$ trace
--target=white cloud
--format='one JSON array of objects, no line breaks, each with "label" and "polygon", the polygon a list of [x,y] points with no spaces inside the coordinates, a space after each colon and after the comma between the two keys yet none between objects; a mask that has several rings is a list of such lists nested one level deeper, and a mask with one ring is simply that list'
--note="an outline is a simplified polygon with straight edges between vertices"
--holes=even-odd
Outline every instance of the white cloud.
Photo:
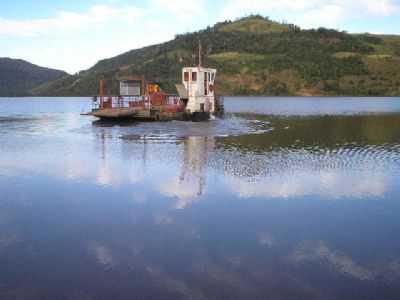
[{"label": "white cloud", "polygon": [[341,252],[330,248],[322,241],[308,241],[300,245],[290,257],[290,260],[296,263],[313,262],[317,262],[320,264],[328,264],[336,271],[359,280],[373,280],[376,276],[375,272],[359,264],[351,257]]},{"label": "white cloud", "polygon": [[230,19],[243,16],[244,14],[255,13],[262,13],[267,14],[270,12],[278,10],[281,11],[283,10],[288,11],[300,11],[308,9],[321,2],[317,0],[300,0],[296,1],[286,0],[277,1],[255,0],[250,0],[246,1],[240,0],[234,0],[232,1],[226,1],[225,6],[222,13],[223,18]]},{"label": "white cloud", "polygon": [[[152,0],[152,7],[160,11],[177,17],[181,20],[189,21],[196,17],[205,16],[207,3],[205,0]],[[173,22],[175,21],[171,17],[171,21]]]},{"label": "white cloud", "polygon": [[197,179],[191,178],[191,180],[179,181],[181,180],[173,180],[173,179],[161,184],[159,188],[160,193],[164,196],[169,197],[174,197],[178,200],[175,204],[175,209],[183,209],[193,203],[200,201],[200,197],[202,193],[199,190],[199,184],[200,178]]},{"label": "white cloud", "polygon": [[315,6],[312,10],[306,11],[298,17],[294,17],[294,21],[306,28],[325,26],[325,27],[338,28],[342,27],[344,22],[353,20],[364,17],[388,16],[396,12],[398,7],[389,0],[373,1],[375,0],[355,0],[351,1],[337,0],[332,1],[318,1],[321,3]]},{"label": "white cloud", "polygon": [[111,249],[104,245],[102,245],[96,242],[90,242],[89,245],[89,250],[93,255],[98,263],[102,265],[111,266],[115,266],[116,262],[112,253]]},{"label": "white cloud", "polygon": [[354,0],[350,1],[346,0],[300,0],[296,1],[286,0],[277,1],[267,0],[250,0],[246,1],[240,0],[226,1],[224,7],[221,18],[226,19],[231,19],[241,17],[246,14],[254,13],[258,13],[269,16],[282,15],[290,22],[295,23],[305,28],[318,27],[322,26],[329,27],[341,27],[341,22],[368,16],[388,16],[393,14],[399,10],[399,5],[395,4],[393,0]]},{"label": "white cloud", "polygon": [[399,6],[393,3],[389,0],[382,0],[380,1],[366,1],[368,14],[369,13],[375,15],[379,15],[386,16],[390,15],[399,9]]},{"label": "white cloud", "polygon": [[131,23],[135,21],[135,19],[143,15],[143,10],[133,6],[129,6],[117,8],[107,5],[96,5],[89,8],[86,12],[80,13],[68,11],[61,11],[54,17],[41,19],[23,20],[16,20],[0,18],[0,36],[35,37],[43,35],[56,34],[60,34],[60,31],[81,31],[85,29],[91,29],[96,26],[108,23],[116,20]]},{"label": "white cloud", "polygon": [[244,199],[255,197],[288,199],[292,197],[317,196],[320,197],[329,197],[329,199],[355,198],[362,199],[366,197],[372,197],[376,198],[381,197],[385,194],[388,189],[388,179],[383,175],[359,174],[355,175],[353,174],[345,175],[339,172],[332,171],[316,172],[295,172],[293,175],[292,171],[288,174],[281,176],[272,176],[256,181],[249,181],[245,179],[237,177],[227,177],[225,183],[227,188]]},{"label": "white cloud", "polygon": [[320,27],[339,28],[342,21],[347,17],[346,15],[347,13],[344,7],[336,4],[331,4],[315,9],[309,11],[305,13],[298,18],[295,18],[294,23],[299,24],[303,27],[306,28]]}]

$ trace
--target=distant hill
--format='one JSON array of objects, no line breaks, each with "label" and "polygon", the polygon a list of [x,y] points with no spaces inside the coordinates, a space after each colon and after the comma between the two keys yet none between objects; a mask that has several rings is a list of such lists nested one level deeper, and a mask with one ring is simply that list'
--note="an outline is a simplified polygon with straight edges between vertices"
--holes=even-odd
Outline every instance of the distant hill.
[{"label": "distant hill", "polygon": [[218,92],[225,95],[324,95],[389,96],[400,95],[400,37],[365,34],[356,35],[329,29],[303,30],[296,25],[278,23],[261,16],[255,15],[238,20],[219,23],[202,31],[178,35],[172,41],[127,52],[118,56],[100,61],[90,69],[75,75],[65,77],[39,87],[31,91],[37,95],[91,95],[97,93],[98,80],[102,78],[114,80],[121,75],[144,74],[146,78],[159,81],[166,90],[173,92],[174,83],[179,82],[183,65],[194,64],[196,60],[195,55],[199,38],[203,43],[205,65],[218,68]]},{"label": "distant hill", "polygon": [[6,58],[0,58],[0,96],[22,96],[29,95],[31,89],[46,82],[52,81],[68,75],[66,72],[42,67],[35,65],[23,60]]}]

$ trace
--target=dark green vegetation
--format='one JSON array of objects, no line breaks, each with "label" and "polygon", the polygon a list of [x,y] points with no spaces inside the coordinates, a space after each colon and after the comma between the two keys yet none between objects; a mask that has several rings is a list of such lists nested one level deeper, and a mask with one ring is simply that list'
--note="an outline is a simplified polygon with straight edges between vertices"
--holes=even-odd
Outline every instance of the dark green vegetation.
[{"label": "dark green vegetation", "polygon": [[31,89],[46,82],[52,81],[69,75],[67,73],[62,71],[41,67],[22,60],[6,58],[0,58],[0,96],[24,96],[29,95]]},{"label": "dark green vegetation", "polygon": [[342,95],[365,96],[391,96],[400,95],[400,36],[379,36],[367,34],[357,35],[322,28],[315,30],[301,30],[298,26],[277,23],[260,16],[250,16],[234,22],[223,22],[198,32],[179,35],[173,40],[165,43],[127,52],[116,57],[100,61],[90,69],[36,88],[33,93],[39,95],[89,95],[96,94],[98,80],[103,78],[116,80],[120,75],[143,74],[149,79],[159,81],[166,90],[174,93],[174,84],[180,81],[182,65],[194,64],[196,60],[195,55],[199,38],[203,43],[205,63],[209,66],[218,68],[218,86],[220,94],[231,95]]}]

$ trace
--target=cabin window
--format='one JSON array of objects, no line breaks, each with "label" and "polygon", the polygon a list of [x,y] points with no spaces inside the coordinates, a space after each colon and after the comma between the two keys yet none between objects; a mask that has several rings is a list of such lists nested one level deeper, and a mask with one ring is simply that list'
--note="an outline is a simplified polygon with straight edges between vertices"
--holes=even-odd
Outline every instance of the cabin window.
[{"label": "cabin window", "polygon": [[197,81],[197,72],[192,72],[192,81],[195,81],[193,82]]},{"label": "cabin window", "polygon": [[211,81],[214,81],[215,77],[215,73],[212,73],[211,77]]},{"label": "cabin window", "polygon": [[184,81],[187,82],[189,81],[189,72],[184,72]]}]

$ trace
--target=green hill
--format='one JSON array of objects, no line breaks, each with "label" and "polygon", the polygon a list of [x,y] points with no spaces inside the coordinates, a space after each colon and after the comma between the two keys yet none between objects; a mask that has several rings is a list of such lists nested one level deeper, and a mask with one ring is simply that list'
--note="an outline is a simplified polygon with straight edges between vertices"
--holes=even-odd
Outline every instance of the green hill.
[{"label": "green hill", "polygon": [[115,57],[100,61],[93,67],[76,75],[65,77],[39,87],[31,91],[37,95],[96,95],[98,79],[116,79],[119,75],[144,74],[146,78],[159,81],[166,90],[173,92],[174,84],[180,80],[182,65],[195,64],[196,58],[192,55],[196,52],[199,38],[203,43],[205,65],[218,68],[218,92],[225,95],[326,95],[389,96],[400,95],[400,36],[383,36],[364,34],[355,35],[323,28],[312,30],[303,30],[293,24],[281,24],[260,16],[251,16],[233,22],[229,21],[220,23],[199,32],[177,35],[174,40],[165,43],[130,51]]},{"label": "green hill", "polygon": [[68,75],[66,72],[37,66],[23,60],[6,58],[0,58],[0,96],[22,96],[29,95],[31,89],[46,82],[52,81]]}]

